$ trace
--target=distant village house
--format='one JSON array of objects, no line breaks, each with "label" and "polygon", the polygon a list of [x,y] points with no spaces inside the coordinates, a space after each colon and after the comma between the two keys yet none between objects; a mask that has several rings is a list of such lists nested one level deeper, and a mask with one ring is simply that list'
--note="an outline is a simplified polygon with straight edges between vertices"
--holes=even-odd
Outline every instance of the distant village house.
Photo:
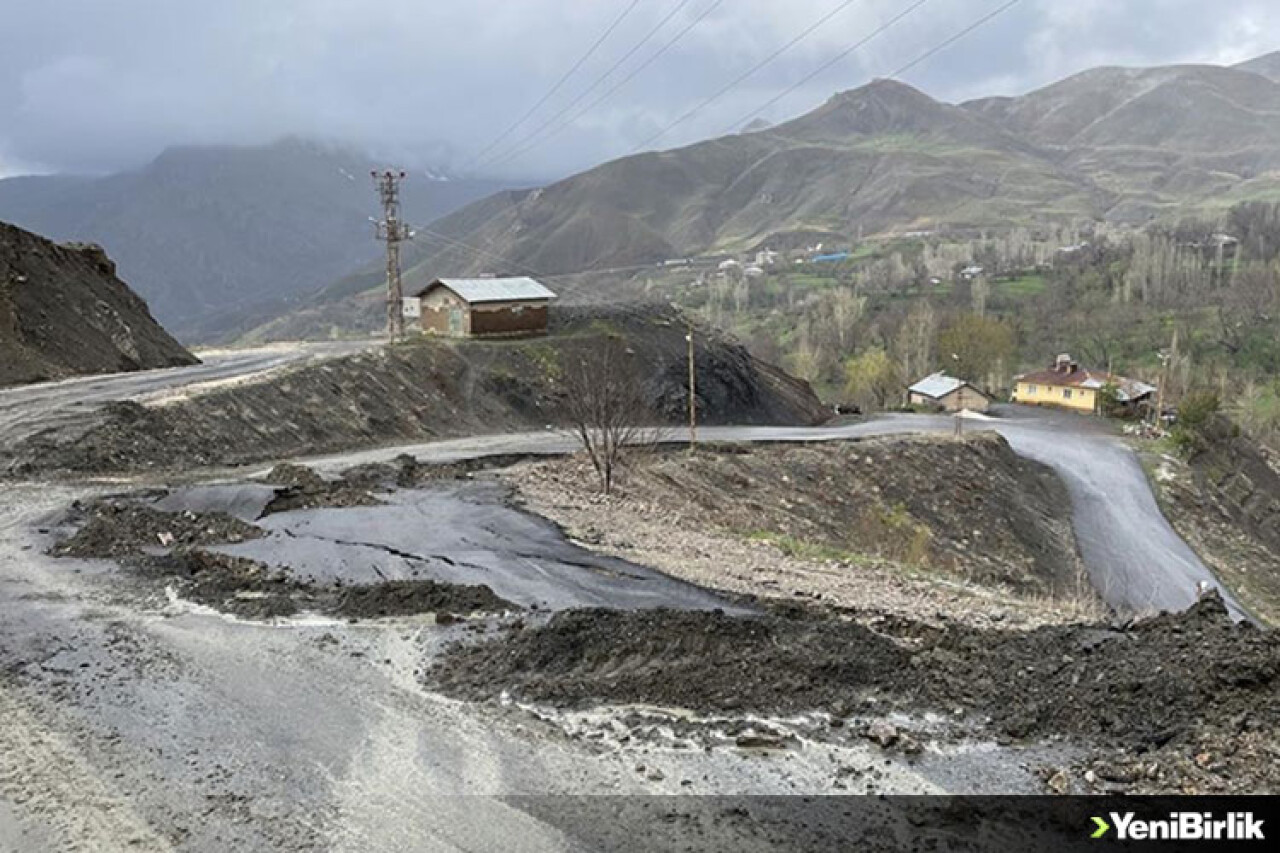
[{"label": "distant village house", "polygon": [[1060,354],[1050,369],[1022,375],[1016,378],[1013,398],[1015,402],[1033,405],[1049,405],[1084,412],[1099,412],[1103,401],[1103,390],[1109,386],[1115,388],[1115,403],[1121,407],[1137,409],[1148,404],[1157,389],[1149,384],[1104,372],[1084,369],[1067,354]]},{"label": "distant village house", "polygon": [[992,401],[991,397],[971,383],[948,375],[943,372],[937,372],[908,387],[908,401],[910,405],[934,407],[946,411],[959,411],[964,409],[977,412],[986,412]]},{"label": "distant village house", "polygon": [[423,332],[456,337],[512,336],[546,333],[548,324],[548,305],[557,295],[531,277],[466,279],[456,278],[437,279],[413,296],[405,299],[404,316],[419,323]]}]

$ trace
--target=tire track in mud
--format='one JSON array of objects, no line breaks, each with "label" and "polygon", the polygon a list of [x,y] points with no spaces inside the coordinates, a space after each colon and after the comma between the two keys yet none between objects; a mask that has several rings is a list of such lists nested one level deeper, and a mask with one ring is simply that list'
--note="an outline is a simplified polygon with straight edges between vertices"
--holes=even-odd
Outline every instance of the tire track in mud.
[{"label": "tire track in mud", "polygon": [[[378,706],[361,750],[353,757],[341,779],[330,780],[335,800],[332,849],[354,853],[396,853],[409,849],[457,850],[506,849],[557,851],[575,849],[561,833],[492,797],[466,795],[495,793],[504,789],[503,761],[486,743],[493,734],[454,713],[456,702],[426,695],[414,674],[421,661],[418,637],[391,630],[379,640],[373,656],[382,659],[395,692],[391,701]],[[424,764],[418,751],[423,739],[438,740],[439,733],[453,729],[457,735],[449,768]]]}]

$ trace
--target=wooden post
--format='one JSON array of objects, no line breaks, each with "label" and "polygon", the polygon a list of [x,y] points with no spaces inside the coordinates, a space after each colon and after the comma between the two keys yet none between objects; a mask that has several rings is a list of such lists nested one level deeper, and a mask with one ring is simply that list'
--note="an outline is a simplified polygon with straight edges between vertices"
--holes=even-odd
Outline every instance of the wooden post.
[{"label": "wooden post", "polygon": [[688,346],[688,397],[690,432],[690,453],[694,451],[697,440],[696,389],[696,377],[693,334],[694,328],[692,319],[689,319],[686,339]]}]

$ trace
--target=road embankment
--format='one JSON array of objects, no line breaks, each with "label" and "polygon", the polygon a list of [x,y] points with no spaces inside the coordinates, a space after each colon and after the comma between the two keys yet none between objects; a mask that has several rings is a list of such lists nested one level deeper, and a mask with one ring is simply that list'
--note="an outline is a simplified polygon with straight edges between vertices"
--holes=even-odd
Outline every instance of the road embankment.
[{"label": "road embankment", "polygon": [[[674,312],[646,314],[598,311],[566,320],[550,336],[517,340],[457,342],[427,339],[310,364],[190,395],[177,393],[153,404],[120,399],[104,406],[95,424],[60,430],[57,424],[0,451],[0,471],[23,478],[52,473],[91,475],[155,471],[182,471],[211,466],[226,466],[440,438],[543,428],[560,422],[558,369],[573,359],[590,361],[599,347],[621,343],[645,377],[652,417],[679,423],[687,413],[687,327]],[[740,346],[709,333],[695,342],[696,394],[706,423],[812,425],[828,415],[807,384],[753,358]]]}]

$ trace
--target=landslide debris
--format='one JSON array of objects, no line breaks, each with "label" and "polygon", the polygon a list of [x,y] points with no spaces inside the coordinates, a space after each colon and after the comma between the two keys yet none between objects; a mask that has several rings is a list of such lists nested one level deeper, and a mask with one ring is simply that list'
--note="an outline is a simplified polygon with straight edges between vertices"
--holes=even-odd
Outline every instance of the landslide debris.
[{"label": "landslide debris", "polygon": [[1206,749],[1225,772],[1245,781],[1279,776],[1275,761],[1261,762],[1243,752],[1233,761],[1232,745],[1241,736],[1263,741],[1262,753],[1280,754],[1274,723],[1280,716],[1280,635],[1231,620],[1220,598],[1211,594],[1184,613],[1163,615],[1126,625],[1089,624],[1045,627],[1025,632],[991,632],[955,626],[943,631],[902,630],[911,640],[900,640],[836,618],[769,614],[750,617],[664,611],[630,612],[587,610],[558,613],[538,627],[512,627],[498,639],[455,647],[427,674],[430,682],[448,693],[479,701],[505,692],[521,700],[575,709],[605,703],[643,703],[709,712],[748,712],[783,715],[822,710],[838,717],[886,711],[935,712],[956,720],[963,736],[1018,739],[1066,738],[1105,749],[1125,760],[1143,756],[1171,768],[1180,760],[1203,763]]},{"label": "landslide debris", "polygon": [[[353,620],[435,613],[441,621],[460,614],[501,613],[522,608],[496,595],[488,586],[455,584],[425,579],[354,585],[324,585],[296,580],[286,568],[275,568],[259,561],[209,550],[208,546],[241,542],[266,535],[265,530],[224,513],[164,512],[143,503],[151,495],[146,493],[105,498],[73,506],[65,522],[79,527],[74,533],[48,549],[56,557],[116,559],[130,573],[163,589],[170,588],[183,598],[238,617],[263,620],[289,616],[305,610]],[[367,506],[345,482],[328,483],[308,468],[281,465],[269,475],[269,480],[286,485],[283,494],[308,496],[313,505]],[[347,500],[335,505],[325,500]]]},{"label": "landslide debris", "polygon": [[107,498],[86,504],[75,502],[68,520],[80,525],[75,534],[53,546],[49,553],[58,557],[113,558],[140,554],[147,550],[181,548],[205,545],[235,543],[262,537],[266,534],[261,528],[224,513],[164,512],[126,498]]},{"label": "landslide debris", "polygon": [[519,606],[496,595],[489,586],[455,584],[426,580],[413,580],[347,587],[337,594],[336,600],[327,612],[347,618],[384,618],[428,612],[453,614],[479,612],[492,613],[520,610]]},{"label": "landslide debris", "polygon": [[83,374],[105,373],[195,364],[199,361],[174,340],[152,317],[146,303],[116,276],[115,265],[98,245],[60,244],[0,221],[0,387]]},{"label": "landslide debris", "polygon": [[344,508],[379,505],[383,502],[370,494],[367,487],[346,480],[330,481],[325,479],[311,468],[294,464],[281,464],[274,467],[263,480],[269,484],[280,486],[272,500],[263,509],[262,516],[299,509],[330,508]]},{"label": "landslide debris", "polygon": [[123,565],[140,576],[172,588],[181,598],[242,618],[260,620],[288,617],[304,610],[351,620],[396,617],[432,613],[442,622],[470,613],[500,614],[522,608],[494,594],[488,586],[454,584],[429,580],[411,580],[352,586],[325,586],[293,580],[286,571],[276,570],[259,561],[198,549],[183,549],[169,554],[126,558]]},{"label": "landslide debris", "polygon": [[302,607],[299,593],[306,591],[281,572],[275,572],[261,562],[200,549],[184,549],[161,555],[138,556],[126,559],[123,565],[143,577],[170,587],[181,597],[225,613],[248,619],[264,620],[295,615]]},{"label": "landslide debris", "polygon": [[473,699],[491,698],[506,690],[523,699],[565,707],[582,707],[598,702],[661,704],[702,711],[758,711],[784,714],[837,705],[842,712],[860,697],[853,692],[908,664],[908,650],[856,623],[836,620],[730,616],[718,610],[710,613],[666,610],[622,611],[586,609],[559,612],[543,627],[510,629],[503,640],[454,649],[432,675],[447,692]]}]

